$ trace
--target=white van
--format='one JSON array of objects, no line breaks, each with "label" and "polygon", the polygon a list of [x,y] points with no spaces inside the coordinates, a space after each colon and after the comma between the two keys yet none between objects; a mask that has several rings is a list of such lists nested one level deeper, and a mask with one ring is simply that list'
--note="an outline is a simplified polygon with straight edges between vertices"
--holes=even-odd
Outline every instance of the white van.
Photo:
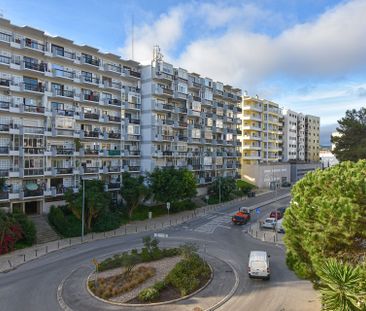
[{"label": "white van", "polygon": [[270,273],[269,256],[266,251],[251,251],[249,257],[248,268],[248,272],[249,278],[259,278],[267,280],[271,279],[270,278]]},{"label": "white van", "polygon": [[282,225],[283,218],[279,220],[278,220],[276,225],[276,229],[278,233],[285,233],[285,231]]}]

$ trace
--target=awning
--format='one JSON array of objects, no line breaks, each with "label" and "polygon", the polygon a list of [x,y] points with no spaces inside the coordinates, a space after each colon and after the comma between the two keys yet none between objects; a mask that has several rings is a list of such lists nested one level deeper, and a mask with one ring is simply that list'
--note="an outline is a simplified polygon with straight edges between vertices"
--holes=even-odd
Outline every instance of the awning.
[{"label": "awning", "polygon": [[38,184],[34,183],[29,183],[25,185],[25,187],[26,189],[31,191],[38,190],[39,186]]}]

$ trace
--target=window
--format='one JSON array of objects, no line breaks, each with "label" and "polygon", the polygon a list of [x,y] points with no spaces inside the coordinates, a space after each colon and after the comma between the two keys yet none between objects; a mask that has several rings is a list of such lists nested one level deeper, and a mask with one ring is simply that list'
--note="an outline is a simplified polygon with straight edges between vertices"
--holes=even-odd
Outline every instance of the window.
[{"label": "window", "polygon": [[56,55],[60,56],[64,56],[64,49],[63,47],[52,44],[51,49],[52,53],[54,53]]}]

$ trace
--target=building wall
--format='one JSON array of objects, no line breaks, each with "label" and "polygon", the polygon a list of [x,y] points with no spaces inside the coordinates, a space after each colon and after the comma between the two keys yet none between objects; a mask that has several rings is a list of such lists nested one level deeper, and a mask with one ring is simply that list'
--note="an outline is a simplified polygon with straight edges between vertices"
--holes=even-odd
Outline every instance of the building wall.
[{"label": "building wall", "polygon": [[285,162],[293,160],[297,160],[298,156],[298,116],[299,114],[293,111],[288,109],[283,109],[283,147],[282,160]]},{"label": "building wall", "polygon": [[295,183],[296,182],[302,178],[309,172],[313,171],[317,169],[321,169],[322,167],[321,163],[317,162],[319,163],[292,163],[291,166],[291,183]]},{"label": "building wall", "polygon": [[305,161],[310,162],[314,161],[317,162],[321,159],[319,157],[320,145],[319,141],[320,139],[320,118],[315,116],[307,115],[305,117]]}]

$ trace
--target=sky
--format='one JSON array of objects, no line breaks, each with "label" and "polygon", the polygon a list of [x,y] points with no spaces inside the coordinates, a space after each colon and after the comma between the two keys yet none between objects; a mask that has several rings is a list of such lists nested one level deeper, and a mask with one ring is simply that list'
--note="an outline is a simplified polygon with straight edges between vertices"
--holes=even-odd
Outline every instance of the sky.
[{"label": "sky", "polygon": [[[90,0],[86,1],[78,0],[0,0],[0,12],[14,24],[31,26],[43,30],[49,34],[62,36],[72,40],[76,43],[94,46],[105,52],[115,53],[127,59],[133,59],[145,64],[151,63],[153,45],[159,45],[165,61],[186,69],[245,90],[250,95],[273,100],[282,107],[321,117],[321,145],[329,145],[330,133],[335,130],[338,120],[344,116],[347,109],[359,109],[366,104],[366,0],[337,1],[333,0],[268,0],[244,1],[154,0]],[[134,52],[132,56],[132,34],[133,32]]]}]

